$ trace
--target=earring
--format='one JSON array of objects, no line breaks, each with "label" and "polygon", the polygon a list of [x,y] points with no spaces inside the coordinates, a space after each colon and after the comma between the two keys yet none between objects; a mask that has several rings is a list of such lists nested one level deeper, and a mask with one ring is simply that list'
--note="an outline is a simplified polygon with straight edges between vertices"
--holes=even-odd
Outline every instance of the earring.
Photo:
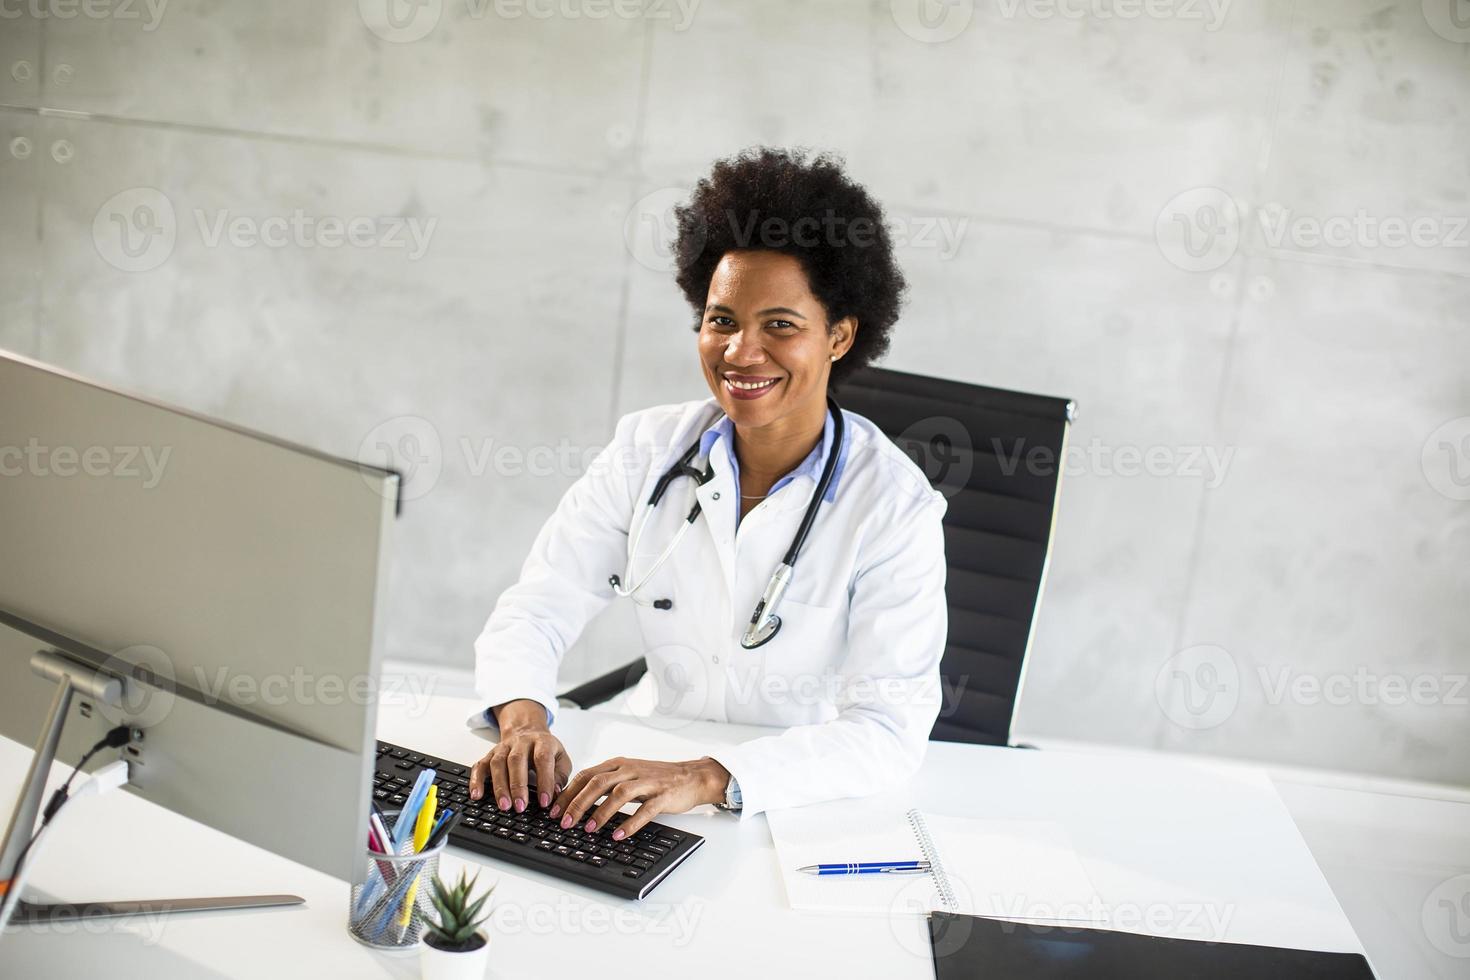
[{"label": "earring", "polygon": [[830,360],[834,362],[838,359],[836,355],[831,355]]}]

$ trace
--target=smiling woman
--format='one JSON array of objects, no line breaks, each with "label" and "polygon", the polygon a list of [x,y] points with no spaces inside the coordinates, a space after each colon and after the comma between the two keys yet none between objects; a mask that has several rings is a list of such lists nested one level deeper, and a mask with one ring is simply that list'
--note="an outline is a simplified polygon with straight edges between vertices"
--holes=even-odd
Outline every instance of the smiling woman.
[{"label": "smiling woman", "polygon": [[741,517],[813,448],[823,428],[828,384],[885,355],[906,285],[895,261],[881,206],[845,175],[836,159],[761,147],[715,164],[709,176],[699,182],[689,204],[676,210],[679,232],[675,250],[678,283],[698,317],[699,349],[707,383],[738,433],[734,441],[740,468]]},{"label": "smiling woman", "polygon": [[[611,836],[632,834],[658,815],[711,803],[746,813],[877,791],[908,775],[919,764],[939,707],[938,668],[947,629],[942,518],[946,504],[917,467],[871,421],[836,406],[828,386],[885,353],[905,287],[879,205],[831,157],[761,148],[716,163],[678,214],[677,281],[696,314],[698,362],[713,398],[637,411],[620,420],[612,443],[565,497],[538,537],[517,584],[502,595],[478,642],[478,690],[489,708],[471,721],[501,727],[501,742],[472,770],[471,795],[478,799],[488,781],[500,808],[548,807],[552,817],[594,833],[625,805],[642,804]],[[772,726],[784,731],[685,762],[614,758],[570,775],[571,761],[551,729],[559,658],[614,594],[635,600],[648,671],[628,698],[627,709],[661,729],[678,728],[694,719]]]}]

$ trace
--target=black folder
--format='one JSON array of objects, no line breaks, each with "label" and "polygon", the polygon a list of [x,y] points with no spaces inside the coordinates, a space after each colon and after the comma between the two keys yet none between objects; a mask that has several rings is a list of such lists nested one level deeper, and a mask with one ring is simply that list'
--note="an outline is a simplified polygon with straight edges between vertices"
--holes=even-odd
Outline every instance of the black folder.
[{"label": "black folder", "polygon": [[1092,980],[1163,978],[1170,980],[1240,980],[1245,977],[1275,980],[1375,980],[1363,955],[1155,937],[1095,929],[1048,926],[936,912],[928,920],[937,980],[1072,980],[1077,977]]}]

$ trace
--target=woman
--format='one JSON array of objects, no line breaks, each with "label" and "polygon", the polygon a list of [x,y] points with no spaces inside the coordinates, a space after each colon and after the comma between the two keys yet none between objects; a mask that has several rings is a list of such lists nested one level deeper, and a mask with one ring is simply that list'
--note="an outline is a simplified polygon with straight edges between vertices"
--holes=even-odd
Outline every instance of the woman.
[{"label": "woman", "polygon": [[[502,595],[477,643],[477,689],[488,705],[482,723],[500,727],[500,743],[473,768],[470,794],[478,800],[487,787],[501,808],[549,807],[565,828],[579,822],[593,832],[628,802],[642,804],[611,836],[619,840],[660,815],[711,803],[743,814],[878,791],[919,766],[939,705],[938,667],[947,634],[942,519],[946,504],[917,467],[871,422],[853,413],[831,414],[828,387],[886,352],[904,287],[879,205],[829,157],[759,148],[715,164],[678,216],[677,282],[696,312],[699,362],[713,398],[633,412],[620,420],[612,443],[567,494],[535,540],[519,581]],[[629,697],[629,708],[656,723],[695,718],[782,727],[786,730],[680,763],[621,758],[600,762],[570,778],[571,762],[552,730],[558,660],[592,617],[616,595],[633,590],[649,671]],[[782,625],[762,644],[750,646],[749,623],[829,470],[800,558],[776,610]],[[671,481],[653,508],[647,502],[660,478],[697,446],[685,476]]]}]

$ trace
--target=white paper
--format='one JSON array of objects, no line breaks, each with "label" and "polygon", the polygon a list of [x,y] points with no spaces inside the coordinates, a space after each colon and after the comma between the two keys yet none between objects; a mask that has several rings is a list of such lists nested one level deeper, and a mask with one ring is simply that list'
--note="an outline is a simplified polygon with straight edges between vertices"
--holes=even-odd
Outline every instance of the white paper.
[{"label": "white paper", "polygon": [[[886,795],[771,812],[767,815],[790,905],[795,909],[888,915],[921,915],[944,908],[933,876],[876,874],[817,877],[795,870],[809,864],[888,860],[923,860],[920,845],[909,823],[903,796]],[[1103,906],[1062,824],[1053,822],[982,820],[924,813],[924,819],[957,902],[952,911],[970,914],[1055,921],[1101,921]]]},{"label": "white paper", "polygon": [[[1103,921],[1106,917],[1102,903],[1062,824],[1048,821],[998,821],[925,814],[924,818],[943,865],[944,875],[955,897],[958,913],[1019,919]],[[930,910],[943,908],[936,903]]]},{"label": "white paper", "polygon": [[905,795],[886,794],[855,800],[841,800],[766,813],[790,905],[797,909],[858,912],[904,911],[899,905],[912,898],[915,888],[933,889],[931,876],[852,875],[819,877],[798,872],[797,868],[810,864],[889,860],[922,860],[919,846],[906,820]]}]

